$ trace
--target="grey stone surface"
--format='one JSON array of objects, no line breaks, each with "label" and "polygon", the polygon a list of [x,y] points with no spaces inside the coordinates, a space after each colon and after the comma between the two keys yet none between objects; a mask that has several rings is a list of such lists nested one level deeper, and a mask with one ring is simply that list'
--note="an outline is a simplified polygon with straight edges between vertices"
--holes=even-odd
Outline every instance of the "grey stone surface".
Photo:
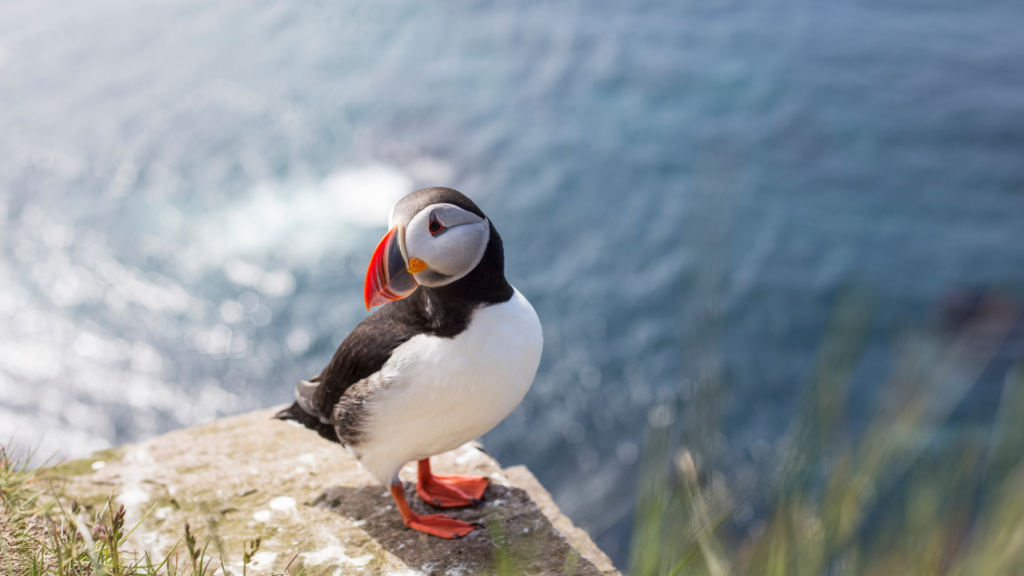
[{"label": "grey stone surface", "polygon": [[[478,474],[492,479],[480,506],[444,511],[462,520],[483,522],[487,527],[458,540],[437,539],[405,528],[388,493],[368,475],[346,451],[311,432],[271,418],[274,409],[233,416],[57,466],[51,475],[67,493],[95,511],[111,497],[115,505],[125,503],[130,523],[142,522],[129,543],[133,548],[164,556],[179,540],[188,521],[201,541],[211,541],[210,553],[222,558],[227,572],[240,574],[243,543],[260,535],[263,542],[247,574],[296,573],[303,569],[312,574],[474,575],[495,573],[502,566],[510,574],[618,575],[606,556],[564,516],[530,472],[521,466],[505,471],[473,443],[432,459],[434,472]],[[401,471],[409,503],[418,512],[439,513],[415,494],[415,464]]]}]

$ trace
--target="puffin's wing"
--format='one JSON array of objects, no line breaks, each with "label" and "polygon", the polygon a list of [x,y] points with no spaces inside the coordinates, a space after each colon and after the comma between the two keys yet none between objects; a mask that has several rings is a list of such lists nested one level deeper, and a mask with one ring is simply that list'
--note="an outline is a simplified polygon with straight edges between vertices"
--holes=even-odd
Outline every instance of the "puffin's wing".
[{"label": "puffin's wing", "polygon": [[318,417],[321,422],[327,424],[330,418],[326,418],[317,408],[314,403],[314,394],[320,384],[321,376],[318,376],[310,380],[305,380],[301,381],[296,385],[295,394],[296,403],[308,414]]},{"label": "puffin's wing", "polygon": [[332,422],[335,418],[334,411],[342,397],[354,384],[378,372],[390,357],[395,348],[416,335],[431,330],[417,310],[417,298],[412,297],[385,305],[363,320],[345,339],[337,350],[332,360],[319,376],[308,381],[301,381],[296,388],[296,402],[289,408],[280,412],[275,418],[297,421],[308,428],[316,430],[323,436],[331,440],[338,441]]},{"label": "puffin's wing", "polygon": [[282,420],[294,421],[318,433],[327,440],[338,442],[339,440],[334,427],[330,424],[325,424],[321,422],[319,418],[304,411],[301,407],[298,402],[294,402],[291,406],[275,414],[274,418]]}]

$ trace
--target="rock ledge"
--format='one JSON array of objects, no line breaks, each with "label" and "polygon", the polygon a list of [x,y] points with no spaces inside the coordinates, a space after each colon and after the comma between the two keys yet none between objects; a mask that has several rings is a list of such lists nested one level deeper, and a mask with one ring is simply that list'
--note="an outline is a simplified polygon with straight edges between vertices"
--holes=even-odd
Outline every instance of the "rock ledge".
[{"label": "rock ledge", "polygon": [[[437,473],[467,473],[487,476],[492,479],[481,506],[445,511],[459,519],[484,522],[487,526],[458,541],[433,538],[404,528],[389,495],[343,449],[302,428],[271,419],[275,408],[222,419],[208,424],[173,432],[141,443],[96,453],[91,457],[55,467],[51,476],[64,486],[65,493],[91,508],[102,507],[108,498],[126,505],[130,525],[143,521],[132,537],[131,546],[163,556],[182,537],[184,522],[189,522],[201,541],[211,540],[210,553],[223,557],[228,572],[241,574],[242,543],[259,535],[264,542],[247,570],[249,574],[281,573],[290,562],[292,574],[303,568],[314,574],[472,575],[493,573],[497,565],[512,566],[514,574],[620,575],[582,529],[576,528],[527,469],[521,465],[504,470],[474,443],[434,458],[431,464]],[[415,493],[415,465],[401,471],[410,505],[418,512],[435,513],[439,510],[422,502]]]}]

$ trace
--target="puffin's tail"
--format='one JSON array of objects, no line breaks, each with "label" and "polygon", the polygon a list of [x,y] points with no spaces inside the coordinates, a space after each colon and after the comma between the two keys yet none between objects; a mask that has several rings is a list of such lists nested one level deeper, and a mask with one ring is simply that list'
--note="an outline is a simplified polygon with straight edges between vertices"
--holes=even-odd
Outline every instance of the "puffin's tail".
[{"label": "puffin's tail", "polygon": [[287,408],[275,414],[274,418],[282,420],[294,421],[318,433],[327,440],[340,442],[335,429],[329,420],[313,413],[310,401],[312,392],[319,383],[315,382],[303,381],[296,386],[296,402]]}]

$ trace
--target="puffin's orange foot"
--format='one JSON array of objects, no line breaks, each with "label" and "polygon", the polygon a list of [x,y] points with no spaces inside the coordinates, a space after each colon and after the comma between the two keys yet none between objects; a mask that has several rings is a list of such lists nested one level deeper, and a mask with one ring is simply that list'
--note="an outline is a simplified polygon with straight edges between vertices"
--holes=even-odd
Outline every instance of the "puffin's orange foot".
[{"label": "puffin's orange foot", "polygon": [[420,515],[413,512],[407,504],[404,494],[404,488],[397,478],[391,487],[390,491],[395,500],[399,512],[406,526],[415,530],[443,538],[451,539],[465,536],[480,524],[469,523],[454,519],[444,515]]},{"label": "puffin's orange foot", "polygon": [[479,503],[488,484],[488,479],[483,477],[460,475],[450,475],[438,476],[427,473],[427,475],[421,474],[417,483],[417,492],[423,500],[440,507],[454,507],[474,505]]},{"label": "puffin's orange foot", "polygon": [[449,539],[460,538],[468,534],[479,525],[465,522],[440,514],[434,515],[414,515],[409,518],[404,520],[406,526],[415,530],[439,537]]}]

